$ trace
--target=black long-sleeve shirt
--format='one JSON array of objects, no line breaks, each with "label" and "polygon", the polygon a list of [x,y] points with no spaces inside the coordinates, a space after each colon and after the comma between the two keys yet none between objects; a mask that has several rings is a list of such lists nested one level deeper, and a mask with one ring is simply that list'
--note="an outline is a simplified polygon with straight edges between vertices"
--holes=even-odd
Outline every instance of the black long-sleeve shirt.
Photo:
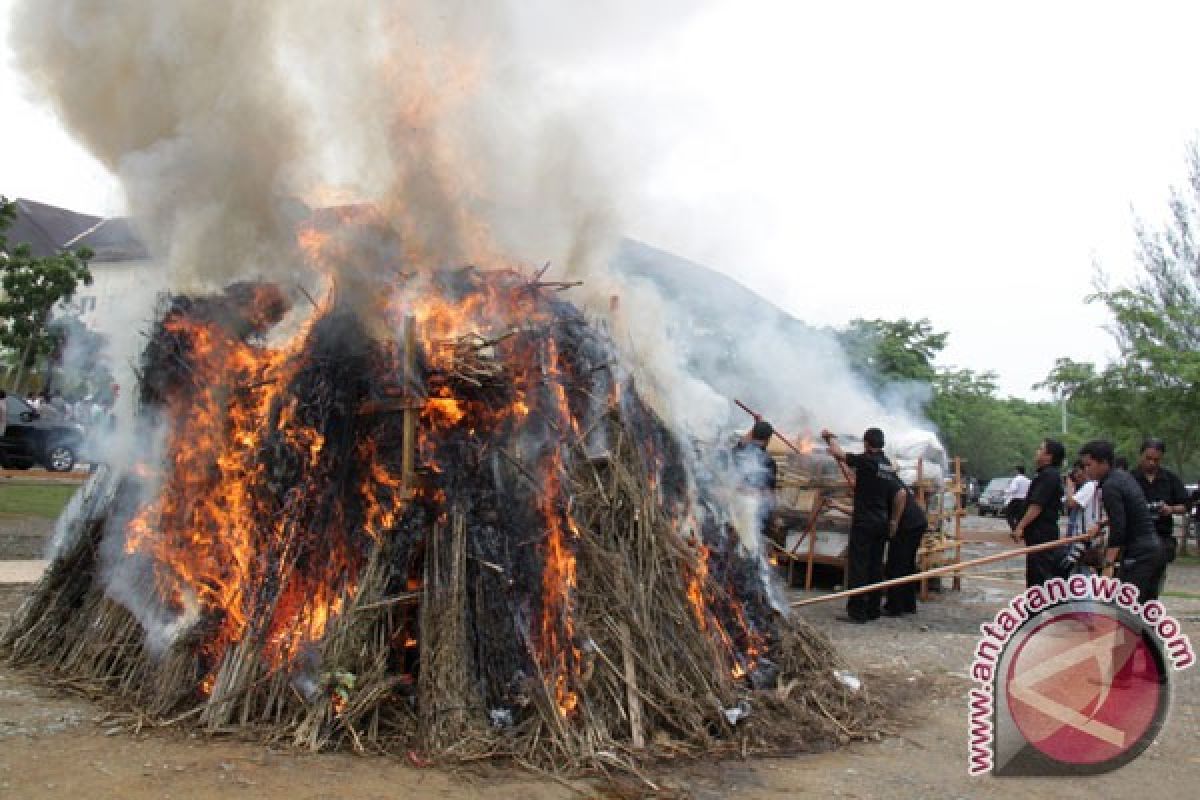
[{"label": "black long-sleeve shirt", "polygon": [[1040,512],[1025,529],[1025,541],[1028,545],[1053,541],[1059,537],[1058,521],[1062,508],[1063,489],[1060,474],[1057,468],[1047,465],[1039,468],[1029,487],[1026,497],[1026,508],[1036,505],[1040,508]]},{"label": "black long-sleeve shirt", "polygon": [[1118,469],[1112,469],[1100,484],[1103,505],[1109,520],[1108,546],[1136,550],[1158,547],[1157,537],[1144,494],[1137,482],[1129,473]]},{"label": "black long-sleeve shirt", "polygon": [[[1131,471],[1130,475],[1136,480],[1145,495],[1147,502],[1161,502],[1167,505],[1182,505],[1188,502],[1187,492],[1181,480],[1172,471],[1160,467],[1153,481],[1138,467]],[[1153,513],[1152,519],[1157,532],[1160,536],[1168,537],[1173,535],[1173,515],[1165,515]]]},{"label": "black long-sleeve shirt", "polygon": [[762,445],[752,441],[741,441],[734,448],[733,453],[735,465],[740,475],[743,485],[747,488],[763,490],[773,490],[777,488],[777,464]]}]

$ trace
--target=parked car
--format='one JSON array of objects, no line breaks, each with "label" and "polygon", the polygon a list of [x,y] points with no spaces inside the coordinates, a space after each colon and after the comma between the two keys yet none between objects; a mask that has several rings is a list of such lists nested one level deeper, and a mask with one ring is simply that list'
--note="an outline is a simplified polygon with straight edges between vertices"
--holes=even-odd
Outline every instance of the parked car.
[{"label": "parked car", "polygon": [[7,425],[0,439],[0,462],[5,468],[28,469],[38,464],[52,471],[65,472],[73,468],[80,453],[85,431],[81,426],[65,418],[55,409],[38,410],[19,397],[9,395],[5,400],[7,407]]},{"label": "parked car", "polygon": [[989,482],[981,494],[978,503],[978,512],[980,516],[986,516],[990,514],[998,517],[1003,515],[1005,506],[1005,494],[1010,482],[1010,478],[995,478]]}]

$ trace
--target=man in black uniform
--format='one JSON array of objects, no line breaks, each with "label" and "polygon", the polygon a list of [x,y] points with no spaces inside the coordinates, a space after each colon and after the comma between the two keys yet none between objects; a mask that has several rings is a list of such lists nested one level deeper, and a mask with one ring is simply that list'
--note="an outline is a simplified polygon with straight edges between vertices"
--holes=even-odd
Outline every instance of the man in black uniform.
[{"label": "man in black uniform", "polygon": [[[889,580],[914,574],[916,570],[916,554],[922,539],[928,528],[928,519],[911,490],[897,476],[888,526],[889,536],[888,552],[885,567],[885,577]],[[917,586],[914,582],[888,588],[883,614],[891,617],[917,612]]]},{"label": "man in black uniform", "polygon": [[[733,449],[733,462],[739,476],[741,493],[753,503],[752,507],[756,529],[751,535],[748,531],[743,534],[769,538],[771,515],[775,507],[774,491],[777,487],[777,465],[766,449],[774,431],[770,423],[764,420],[757,420],[750,431],[740,439]],[[757,552],[758,543],[751,545],[748,541],[747,546],[753,552]]]},{"label": "man in black uniform", "polygon": [[[1035,454],[1036,474],[1029,487],[1025,502],[1024,512],[1012,534],[1014,540],[1021,541],[1027,546],[1053,541],[1059,538],[1058,520],[1062,509],[1063,489],[1059,468],[1064,461],[1065,447],[1056,440],[1048,438],[1042,441]],[[1026,587],[1041,584],[1057,576],[1059,559],[1053,550],[1026,555]]]},{"label": "man in black uniform", "polygon": [[[881,582],[883,569],[883,552],[888,532],[889,509],[896,479],[895,472],[883,451],[885,434],[878,428],[870,428],[863,434],[864,454],[846,454],[828,429],[820,434],[827,444],[830,455],[854,469],[853,513],[848,552],[848,589]],[[882,594],[879,590],[847,598],[847,615],[850,622],[862,624],[879,618]]]},{"label": "man in black uniform", "polygon": [[734,465],[737,469],[744,488],[763,491],[774,490],[777,485],[777,464],[767,451],[767,446],[774,433],[772,425],[764,420],[757,420],[751,429],[733,448]]},{"label": "man in black uniform", "polygon": [[1165,560],[1160,573],[1156,578],[1156,594],[1161,593],[1166,579],[1167,564],[1174,561],[1177,553],[1177,544],[1173,534],[1174,515],[1187,513],[1188,497],[1184,485],[1176,474],[1160,465],[1165,451],[1165,443],[1159,439],[1149,438],[1142,443],[1138,465],[1130,473],[1140,486],[1147,500],[1156,531],[1160,538]]},{"label": "man in black uniform", "polygon": [[1143,604],[1158,597],[1157,577],[1165,561],[1161,543],[1155,530],[1143,492],[1129,472],[1111,467],[1114,459],[1112,443],[1101,440],[1094,440],[1084,445],[1080,454],[1089,478],[1097,481],[1101,491],[1102,502],[1108,518],[1108,534],[1106,561],[1110,564],[1120,560],[1116,577],[1137,587],[1139,591],[1139,602]]}]

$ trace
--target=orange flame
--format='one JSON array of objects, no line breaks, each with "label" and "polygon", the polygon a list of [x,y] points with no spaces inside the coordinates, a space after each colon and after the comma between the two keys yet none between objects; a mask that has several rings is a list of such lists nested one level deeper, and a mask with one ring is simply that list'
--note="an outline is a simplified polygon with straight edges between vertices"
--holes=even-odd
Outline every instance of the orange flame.
[{"label": "orange flame", "polygon": [[[125,551],[150,556],[155,566],[157,590],[169,608],[182,608],[181,598],[189,597],[218,624],[202,646],[215,668],[225,651],[255,630],[260,630],[268,662],[275,665],[292,661],[306,645],[319,641],[356,587],[361,558],[346,542],[338,508],[328,512],[329,530],[314,543],[296,545],[298,526],[309,524],[314,515],[302,509],[319,503],[325,436],[300,420],[297,398],[284,395],[304,361],[303,353],[310,327],[306,327],[278,349],[260,348],[231,337],[215,324],[169,317],[163,327],[189,346],[193,386],[166,399],[172,425],[167,444],[166,477],[157,499],[145,506],[127,525]],[[358,453],[366,474],[361,487],[367,533],[377,538],[395,522],[398,483],[376,460],[372,441],[367,440]],[[301,479],[280,498],[276,491],[263,491],[272,479],[259,453],[272,435],[299,459]],[[278,567],[293,563],[299,546],[317,547],[321,555],[303,559],[304,569]],[[263,586],[277,586],[277,596],[269,607],[261,608]],[[206,693],[215,685],[211,673],[200,685]]]}]

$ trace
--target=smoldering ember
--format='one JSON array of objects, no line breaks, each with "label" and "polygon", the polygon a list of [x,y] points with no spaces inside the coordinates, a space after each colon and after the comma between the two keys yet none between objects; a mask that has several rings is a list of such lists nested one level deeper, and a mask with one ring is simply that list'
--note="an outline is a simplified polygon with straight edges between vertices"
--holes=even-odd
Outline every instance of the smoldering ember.
[{"label": "smoldering ember", "polygon": [[7,658],[132,713],[131,719],[293,743],[303,748],[415,752],[448,762],[497,757],[556,771],[631,769],[661,758],[824,748],[847,734],[867,736],[876,714],[868,695],[837,680],[838,657],[824,638],[774,604],[763,550],[745,546],[734,523],[731,496],[709,454],[674,435],[644,400],[606,330],[570,303],[568,287],[519,270],[460,267],[408,273],[369,266],[362,286],[331,286],[315,299],[271,283],[242,282],[210,295],[173,295],[161,305],[141,356],[138,423],[146,454],[128,471],[101,467],[67,510],[50,568],[15,616],[2,641]]}]

